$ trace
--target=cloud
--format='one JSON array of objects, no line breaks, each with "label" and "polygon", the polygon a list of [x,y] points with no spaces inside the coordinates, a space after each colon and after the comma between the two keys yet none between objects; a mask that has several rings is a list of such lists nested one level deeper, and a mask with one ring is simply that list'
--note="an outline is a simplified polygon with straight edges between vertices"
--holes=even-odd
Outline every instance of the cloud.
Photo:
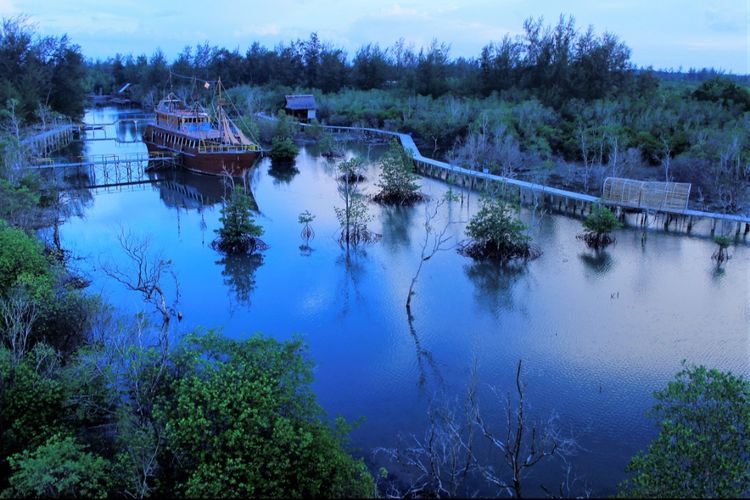
[{"label": "cloud", "polygon": [[[730,3],[724,2],[720,2],[717,4],[713,4],[708,7],[705,12],[705,17],[706,25],[712,30],[720,32],[739,32],[746,33],[748,29],[748,7],[744,9],[736,7],[741,3],[739,2]],[[745,5],[750,6],[750,4]]]},{"label": "cloud", "polygon": [[273,23],[268,25],[251,25],[240,28],[232,32],[235,37],[262,36],[276,36],[281,34],[281,29],[277,23]]},{"label": "cloud", "polygon": [[14,4],[12,0],[0,0],[0,16],[9,17],[19,14],[19,10]]}]

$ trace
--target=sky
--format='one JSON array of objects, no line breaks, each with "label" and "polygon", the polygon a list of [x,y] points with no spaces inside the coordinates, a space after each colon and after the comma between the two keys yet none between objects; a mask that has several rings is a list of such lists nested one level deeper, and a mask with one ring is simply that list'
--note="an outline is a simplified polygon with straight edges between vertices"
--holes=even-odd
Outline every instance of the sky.
[{"label": "sky", "polygon": [[0,0],[0,17],[27,15],[40,34],[59,36],[66,34],[81,48],[85,57],[105,59],[116,54],[151,54],[159,47],[171,61],[187,45],[194,46],[205,42],[230,49],[239,48],[242,55],[254,40],[269,48],[298,39],[308,39],[313,31],[323,41],[345,50],[351,59],[359,48],[368,43],[377,43],[385,49],[402,37],[417,50],[428,46],[433,39],[449,44],[451,57],[478,57],[483,46],[504,36],[521,34],[524,19],[543,17],[547,24],[556,24],[561,14],[574,16],[578,30],[584,31],[591,24],[597,34],[607,31],[616,34],[631,50],[631,62],[638,66],[666,69],[712,68],[735,74],[750,74],[750,0],[520,0],[404,0],[400,1],[318,0],[127,0]]}]

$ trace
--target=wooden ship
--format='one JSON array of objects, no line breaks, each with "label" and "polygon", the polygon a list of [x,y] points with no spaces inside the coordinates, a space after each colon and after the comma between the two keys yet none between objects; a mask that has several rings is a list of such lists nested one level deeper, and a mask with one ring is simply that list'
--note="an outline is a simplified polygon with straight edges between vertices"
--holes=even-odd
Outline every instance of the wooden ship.
[{"label": "wooden ship", "polygon": [[150,153],[159,152],[169,152],[177,154],[178,161],[185,169],[202,174],[241,176],[254,164],[261,152],[260,146],[248,138],[230,118],[224,110],[221,95],[221,85],[220,80],[217,85],[218,98],[214,102],[213,113],[209,114],[204,108],[197,103],[190,105],[171,92],[157,104],[155,111],[155,122],[148,125],[143,134],[143,138]]}]

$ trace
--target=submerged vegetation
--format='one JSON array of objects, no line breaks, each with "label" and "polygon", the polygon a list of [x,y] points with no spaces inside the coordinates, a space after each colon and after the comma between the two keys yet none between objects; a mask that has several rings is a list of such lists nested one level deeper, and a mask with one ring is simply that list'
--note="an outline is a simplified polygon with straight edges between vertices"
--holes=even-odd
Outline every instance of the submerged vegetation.
[{"label": "submerged vegetation", "polygon": [[368,209],[366,196],[357,188],[357,183],[362,177],[362,171],[363,163],[361,159],[355,157],[338,163],[337,168],[339,174],[337,178],[337,189],[339,196],[344,203],[344,207],[333,207],[340,227],[339,244],[348,250],[361,244],[376,242],[381,236],[369,230],[367,225],[373,218]]},{"label": "submerged vegetation", "polygon": [[514,259],[520,259],[527,260],[541,255],[541,250],[530,244],[531,238],[526,234],[527,226],[516,217],[517,209],[507,202],[496,198],[485,198],[482,202],[480,209],[471,219],[466,227],[466,234],[471,239],[458,250],[462,253],[477,260],[487,259],[507,262]]},{"label": "submerged vegetation", "polygon": [[[211,78],[220,73],[235,94],[245,95],[246,130],[259,128],[251,112],[278,109],[283,94],[301,87],[320,94],[320,118],[330,123],[371,125],[411,132],[436,155],[466,166],[511,176],[551,179],[586,190],[596,190],[602,175],[634,174],[695,182],[698,203],[730,211],[743,210],[750,173],[750,93],[727,78],[712,78],[689,88],[673,87],[630,65],[628,48],[613,35],[577,31],[569,17],[551,28],[529,19],[522,38],[489,43],[477,59],[449,59],[447,46],[436,41],[417,53],[401,39],[389,50],[370,44],[358,50],[353,60],[316,37],[268,50],[255,42],[244,55],[206,45],[187,49],[170,65],[159,50],[150,58],[118,55],[106,61],[84,62],[78,48],[66,38],[38,37],[25,19],[3,20],[0,35],[0,232],[0,497],[373,497],[390,493],[377,490],[372,473],[348,446],[349,427],[343,420],[329,421],[312,390],[314,362],[299,339],[283,342],[259,335],[235,342],[212,330],[187,332],[178,340],[160,277],[173,273],[170,260],[151,256],[147,245],[126,237],[120,240],[129,269],[110,269],[110,276],[156,307],[164,323],[154,328],[145,313],[126,318],[93,291],[82,291],[81,281],[68,267],[70,256],[62,251],[57,228],[64,215],[66,196],[21,169],[29,159],[20,142],[29,125],[83,114],[83,90],[107,92],[131,82],[134,97],[147,104],[167,82],[169,70]],[[625,496],[743,496],[750,490],[748,439],[750,396],[747,379],[701,367],[689,367],[655,397],[660,435],[627,467],[631,476],[620,488]],[[433,410],[427,441],[392,453],[424,473],[408,490],[411,495],[456,495],[462,478],[445,472],[470,472],[520,498],[522,477],[538,461],[565,451],[554,426],[537,426],[524,418],[524,387],[518,362],[514,411],[509,405],[505,443],[472,399],[466,428]],[[513,204],[489,197],[465,227],[470,241],[459,250],[475,260],[507,262],[539,256]],[[242,187],[235,187],[222,211],[214,247],[225,254],[254,254],[247,262],[224,256],[225,276],[241,301],[248,301],[264,230],[253,218],[251,199]],[[363,161],[355,157],[337,164],[336,180],[343,207],[333,207],[339,224],[338,242],[348,249],[380,238],[369,229],[368,199],[360,190]],[[409,154],[394,142],[382,160],[377,202],[407,206],[422,199]],[[425,239],[406,302],[411,324],[410,301],[423,264],[448,246],[448,230],[432,227],[440,202],[425,213]],[[294,124],[282,113],[270,138],[272,158],[288,162],[298,154]],[[604,207],[584,222],[586,243],[597,248],[608,244],[619,221]],[[462,432],[485,436],[500,453],[502,469],[479,465]],[[298,215],[304,250],[309,251],[315,216],[306,210]],[[320,138],[323,153],[333,158],[340,152],[329,135],[312,126],[308,135]],[[716,237],[718,264],[726,260],[730,238]],[[54,227],[53,244],[40,241],[36,230]],[[427,457],[435,467],[421,470]]]},{"label": "submerged vegetation", "polygon": [[222,226],[216,230],[218,237],[212,244],[217,249],[228,254],[234,254],[253,253],[259,250],[264,250],[268,246],[259,238],[263,233],[263,228],[255,223],[251,210],[251,202],[243,187],[239,186],[233,189],[231,196],[226,205],[221,211],[222,215],[220,219]]},{"label": "submerged vegetation", "polygon": [[595,206],[583,222],[583,226],[585,230],[583,234],[576,236],[581,239],[590,247],[596,249],[602,248],[614,242],[615,238],[611,236],[611,232],[621,227],[621,223],[608,207],[602,206]]},{"label": "submerged vegetation", "polygon": [[630,48],[614,34],[577,27],[572,17],[561,16],[557,23],[547,24],[541,19],[527,19],[520,35],[490,41],[472,58],[451,58],[449,46],[436,40],[424,47],[414,47],[401,39],[388,48],[369,43],[350,55],[314,34],[270,49],[253,42],[244,52],[204,44],[186,48],[171,64],[159,50],[150,56],[121,55],[87,64],[89,89],[108,91],[131,82],[134,97],[144,103],[164,91],[170,70],[208,80],[220,77],[248,116],[260,110],[273,115],[284,106],[284,94],[313,93],[318,103],[317,120],[330,125],[357,125],[410,133],[426,155],[467,167],[597,194],[606,175],[693,183],[691,203],[697,208],[739,213],[747,210],[750,148],[750,95],[745,78],[705,70],[674,73],[636,67],[630,60]]},{"label": "submerged vegetation", "polygon": [[418,192],[417,176],[414,172],[414,164],[411,155],[401,146],[397,140],[392,140],[388,150],[381,158],[380,163],[381,171],[379,181],[376,185],[381,189],[373,198],[377,202],[388,204],[409,205],[424,199],[424,195]]}]

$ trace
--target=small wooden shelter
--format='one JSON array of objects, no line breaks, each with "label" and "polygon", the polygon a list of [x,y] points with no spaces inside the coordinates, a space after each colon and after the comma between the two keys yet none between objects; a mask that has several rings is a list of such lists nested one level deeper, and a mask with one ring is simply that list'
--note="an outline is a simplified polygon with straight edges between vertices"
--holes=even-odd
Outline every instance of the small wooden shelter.
[{"label": "small wooden shelter", "polygon": [[317,106],[313,95],[285,95],[286,103],[285,110],[288,115],[293,116],[299,120],[305,122],[310,121],[316,118],[316,112]]},{"label": "small wooden shelter", "polygon": [[602,199],[615,204],[628,207],[641,208],[647,210],[660,210],[683,211],[687,208],[691,187],[690,183],[644,181],[623,178],[609,177],[604,180]]}]

